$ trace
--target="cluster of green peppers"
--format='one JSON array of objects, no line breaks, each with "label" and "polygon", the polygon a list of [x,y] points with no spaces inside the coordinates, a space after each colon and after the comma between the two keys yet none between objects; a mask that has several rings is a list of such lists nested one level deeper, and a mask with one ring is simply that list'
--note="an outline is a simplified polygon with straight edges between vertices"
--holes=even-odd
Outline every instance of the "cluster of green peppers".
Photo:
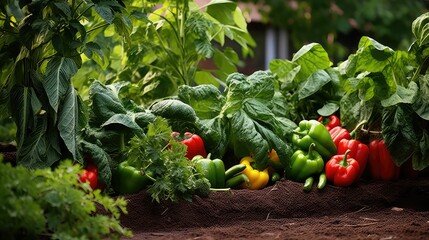
[{"label": "cluster of green peppers", "polygon": [[289,166],[285,169],[286,177],[295,181],[304,182],[304,190],[307,191],[311,190],[314,180],[314,176],[318,176],[319,180],[317,187],[319,189],[323,189],[327,181],[324,171],[325,163],[338,151],[332,139],[327,128],[320,122],[315,120],[302,120],[294,131],[291,140],[296,149],[289,162]]}]

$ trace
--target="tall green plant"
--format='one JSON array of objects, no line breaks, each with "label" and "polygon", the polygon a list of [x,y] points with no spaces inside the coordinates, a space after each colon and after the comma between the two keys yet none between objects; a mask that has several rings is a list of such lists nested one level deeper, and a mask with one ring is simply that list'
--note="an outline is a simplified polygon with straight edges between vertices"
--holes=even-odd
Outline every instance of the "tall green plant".
[{"label": "tall green plant", "polygon": [[[99,40],[111,49],[112,57],[109,65],[99,69],[101,74],[84,70],[77,78],[83,79],[87,78],[90,73],[92,77],[109,84],[115,81],[127,81],[132,83],[128,88],[128,98],[133,99],[136,103],[147,105],[157,99],[177,94],[178,85],[186,85],[213,84],[218,87],[225,86],[224,81],[230,73],[236,72],[240,57],[238,53],[230,45],[235,44],[242,48],[242,56],[250,56],[255,43],[247,30],[247,24],[243,15],[236,2],[225,0],[214,0],[203,6],[199,6],[193,1],[186,0],[150,1],[139,1],[135,0],[126,3],[133,30],[127,38],[120,38],[115,35],[116,28],[108,28],[104,33],[104,38]],[[93,69],[93,62],[85,62],[85,69]]]},{"label": "tall green plant", "polygon": [[86,1],[82,0],[43,0],[27,1],[9,0],[0,2],[0,118],[12,116],[17,126],[16,140],[18,149],[17,154],[18,163],[28,167],[45,167],[50,166],[59,160],[68,157],[77,160],[82,159],[79,149],[79,132],[87,121],[83,103],[71,80],[81,66],[83,53],[90,58],[97,58],[103,61],[107,58],[99,45],[91,40],[91,34],[96,34],[98,29],[104,28],[110,24],[118,25],[122,30],[125,20],[121,12],[124,8],[121,0]]}]

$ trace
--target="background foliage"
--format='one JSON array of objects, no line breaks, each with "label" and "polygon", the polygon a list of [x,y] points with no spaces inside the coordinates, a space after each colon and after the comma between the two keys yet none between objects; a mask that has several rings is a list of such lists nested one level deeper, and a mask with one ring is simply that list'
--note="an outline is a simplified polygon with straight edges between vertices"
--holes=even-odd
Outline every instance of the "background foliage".
[{"label": "background foliage", "polygon": [[330,0],[326,1],[314,0],[298,1],[300,0],[287,0],[283,1],[273,0],[241,0],[241,2],[251,2],[259,5],[259,10],[263,17],[263,21],[274,26],[288,30],[291,40],[293,52],[297,51],[301,46],[313,42],[318,42],[325,48],[331,58],[336,62],[342,60],[356,50],[360,37],[365,35],[375,39],[395,49],[405,50],[412,43],[411,34],[409,23],[427,10],[427,5],[426,1],[418,0],[411,0],[407,1],[397,0],[365,0],[361,1],[345,0]]}]

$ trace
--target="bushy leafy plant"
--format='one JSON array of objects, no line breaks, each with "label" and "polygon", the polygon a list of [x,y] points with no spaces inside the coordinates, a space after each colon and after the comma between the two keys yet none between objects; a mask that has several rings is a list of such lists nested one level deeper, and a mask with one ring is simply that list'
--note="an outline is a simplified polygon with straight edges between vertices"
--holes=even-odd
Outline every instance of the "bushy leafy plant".
[{"label": "bushy leafy plant", "polygon": [[[121,196],[114,199],[101,194],[99,190],[92,191],[88,183],[83,184],[79,181],[78,174],[80,170],[80,165],[74,165],[69,161],[64,161],[54,170],[47,168],[35,170],[29,170],[21,166],[13,167],[0,161],[0,213],[0,236],[4,239],[20,239],[24,238],[33,239],[48,237],[54,239],[100,239],[105,237],[118,238],[122,236],[131,236],[131,232],[120,225],[119,218],[121,214],[126,213],[126,202]],[[100,213],[97,209],[102,209],[106,214]]]}]

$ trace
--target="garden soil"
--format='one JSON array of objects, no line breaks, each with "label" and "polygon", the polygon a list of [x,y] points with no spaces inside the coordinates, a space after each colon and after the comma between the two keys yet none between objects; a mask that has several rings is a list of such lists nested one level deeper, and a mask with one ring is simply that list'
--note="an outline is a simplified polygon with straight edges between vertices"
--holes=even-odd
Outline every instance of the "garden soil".
[{"label": "garden soil", "polygon": [[132,239],[289,239],[429,239],[429,177],[420,177],[416,179],[403,179],[392,182],[378,182],[367,180],[363,180],[350,187],[335,187],[329,184],[323,190],[319,190],[314,186],[311,192],[303,192],[302,184],[284,179],[261,190],[232,190],[228,192],[211,192],[207,198],[196,197],[191,201],[185,201],[162,203],[153,202],[149,195],[144,192],[138,194],[124,196],[128,202],[128,214],[122,216],[121,221],[124,226],[130,228],[134,235]]}]

